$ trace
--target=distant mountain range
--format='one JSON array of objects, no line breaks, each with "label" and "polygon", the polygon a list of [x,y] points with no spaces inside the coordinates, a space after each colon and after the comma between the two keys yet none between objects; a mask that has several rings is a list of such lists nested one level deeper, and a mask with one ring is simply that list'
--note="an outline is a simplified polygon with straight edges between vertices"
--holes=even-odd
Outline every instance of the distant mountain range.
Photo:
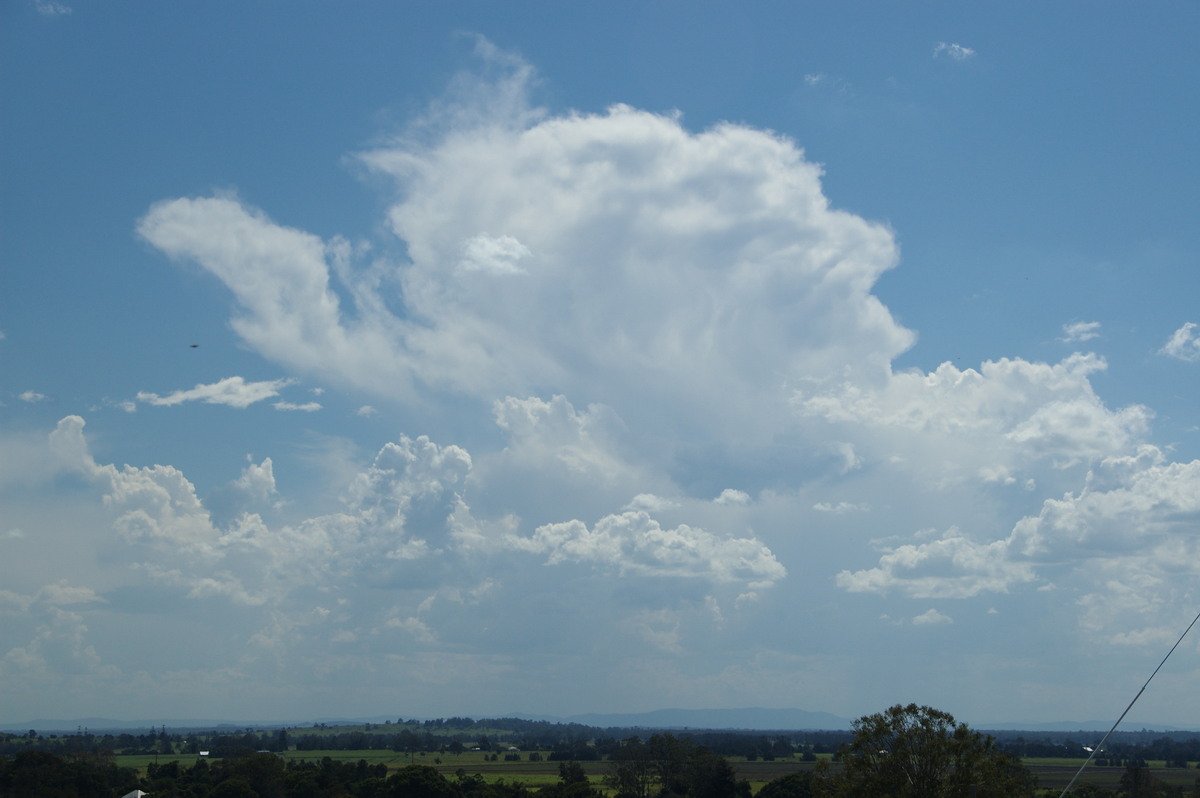
[{"label": "distant mountain range", "polygon": [[[973,729],[985,731],[1023,731],[1046,732],[1067,732],[1084,731],[1104,733],[1112,727],[1113,720],[1106,721],[1065,721],[1041,723],[1015,722],[990,723],[977,725],[971,724]],[[1161,724],[1125,723],[1118,727],[1117,732],[1131,732],[1144,730],[1170,732],[1191,731],[1198,727],[1180,727]]]},{"label": "distant mountain range", "polygon": [[[517,713],[512,716],[580,724],[599,728],[613,727],[684,729],[758,730],[767,731],[834,730],[849,730],[852,725],[852,720],[827,713],[793,709],[743,708],[739,709],[704,710],[666,709],[643,713],[617,714],[588,714],[571,716],[564,718],[526,715]],[[1012,722],[981,725],[967,724],[978,730],[1063,732],[1084,731],[1107,732],[1113,725],[1111,721]],[[1159,731],[1183,731],[1187,729],[1160,724],[1145,727]],[[1119,729],[1126,732],[1140,729],[1146,724],[1129,724]]]},{"label": "distant mountain range", "polygon": [[[92,717],[75,719],[35,719],[21,723],[0,723],[0,732],[15,733],[33,729],[40,733],[71,733],[83,728],[91,732],[120,732],[158,729],[165,725],[168,730],[234,730],[273,728],[297,725],[312,725],[313,721],[300,722],[262,721],[237,721],[202,719],[161,719],[119,720],[108,718]],[[365,722],[359,721],[345,721],[359,723]]]},{"label": "distant mountain range", "polygon": [[743,730],[845,730],[851,727],[851,720],[828,713],[793,709],[743,708],[739,709],[664,709],[641,713],[613,714],[587,714],[570,716],[560,721],[602,728],[613,727],[629,727],[679,729],[720,729]]}]

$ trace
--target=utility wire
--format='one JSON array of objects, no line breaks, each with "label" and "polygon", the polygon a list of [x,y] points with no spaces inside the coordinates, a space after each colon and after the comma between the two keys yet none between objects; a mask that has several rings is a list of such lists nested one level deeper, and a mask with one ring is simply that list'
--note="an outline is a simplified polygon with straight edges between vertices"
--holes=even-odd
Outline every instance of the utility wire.
[{"label": "utility wire", "polygon": [[1059,798],[1064,798],[1074,785],[1086,767],[1102,748],[1104,744],[1146,689],[1150,682],[1163,666],[1167,660],[1200,618],[1199,612],[1166,655],[1114,724],[1092,751],[1087,759],[1060,795]]}]

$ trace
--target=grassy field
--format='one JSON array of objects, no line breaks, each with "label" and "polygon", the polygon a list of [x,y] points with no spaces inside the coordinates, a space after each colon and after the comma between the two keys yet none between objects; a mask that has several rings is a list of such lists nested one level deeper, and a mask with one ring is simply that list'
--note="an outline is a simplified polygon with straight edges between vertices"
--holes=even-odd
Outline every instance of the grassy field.
[{"label": "grassy field", "polygon": [[[1052,790],[1049,794],[1058,795],[1074,776],[1083,763],[1084,759],[1062,758],[1024,759],[1024,764],[1037,776],[1039,789]],[[1200,777],[1200,771],[1193,762],[1189,768],[1166,768],[1164,761],[1148,761],[1147,764],[1154,778],[1171,785],[1191,788]],[[1089,784],[1108,789],[1116,790],[1126,769],[1122,767],[1099,767],[1094,765],[1088,765],[1076,785]]]},{"label": "grassy field", "polygon": [[[486,752],[468,751],[460,754],[406,753],[375,749],[351,751],[320,750],[288,751],[281,755],[288,761],[319,761],[324,758],[352,762],[364,760],[370,764],[385,764],[390,771],[412,764],[428,765],[452,780],[460,770],[469,775],[479,774],[490,783],[502,779],[509,782],[519,781],[533,788],[557,782],[559,774],[558,761],[528,761],[528,752],[522,752],[520,761],[490,761]],[[729,758],[739,779],[747,779],[755,791],[769,781],[794,772],[812,769],[816,764],[803,762],[798,758],[770,761]],[[1023,761],[1037,777],[1039,789],[1050,795],[1057,795],[1076,773],[1084,760],[1069,758],[1031,758]],[[1191,788],[1200,776],[1194,762],[1188,769],[1166,768],[1163,761],[1150,761],[1149,765],[1154,777],[1170,784]],[[115,757],[118,765],[137,768],[144,774],[149,763],[179,761],[181,765],[190,766],[199,758],[193,753],[169,756],[137,755]],[[1115,790],[1125,769],[1120,767],[1098,767],[1093,765],[1088,767],[1079,782]],[[610,768],[610,762],[581,762],[590,780],[599,787]]]},{"label": "grassy field", "polygon": [[[384,764],[392,771],[411,764],[427,765],[436,769],[448,778],[454,778],[460,769],[468,775],[478,774],[491,783],[502,778],[507,782],[519,781],[535,788],[557,782],[559,778],[559,761],[528,761],[528,752],[522,752],[522,761],[489,760],[484,752],[467,751],[461,754],[416,753],[412,754],[376,749],[351,751],[327,750],[288,751],[281,755],[288,761],[319,761],[326,757],[339,761],[356,762],[363,759],[369,764]],[[811,769],[815,764],[801,762],[798,758],[771,762],[731,758],[730,763],[740,779],[747,779],[756,790],[768,781],[797,771]],[[123,755],[115,757],[118,765],[137,768],[144,774],[150,764],[177,761],[183,766],[191,766],[199,758],[194,754],[170,755]],[[581,762],[590,780],[599,787],[612,766],[608,761]]]}]

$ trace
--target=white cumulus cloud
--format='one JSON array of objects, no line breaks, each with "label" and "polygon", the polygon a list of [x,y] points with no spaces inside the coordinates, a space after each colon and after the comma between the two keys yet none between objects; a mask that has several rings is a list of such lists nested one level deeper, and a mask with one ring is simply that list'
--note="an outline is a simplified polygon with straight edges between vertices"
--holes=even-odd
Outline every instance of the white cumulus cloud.
[{"label": "white cumulus cloud", "polygon": [[933,608],[920,615],[916,616],[911,620],[912,624],[917,626],[930,625],[945,625],[953,623],[953,619]]},{"label": "white cumulus cloud", "polygon": [[[229,287],[240,309],[231,324],[249,345],[272,360],[398,401],[418,390],[450,391],[490,402],[505,396],[560,394],[581,403],[617,406],[631,427],[763,434],[789,412],[782,386],[817,375],[883,379],[890,360],[915,340],[870,292],[876,279],[897,264],[897,246],[890,229],[831,207],[821,190],[820,171],[789,138],[728,123],[695,133],[684,128],[679,118],[618,105],[603,113],[550,115],[528,107],[528,68],[509,64],[513,72],[484,108],[461,101],[416,134],[360,156],[365,164],[401,185],[404,199],[389,209],[388,220],[410,259],[402,263],[358,264],[352,246],[281,225],[232,196],[173,199],[154,205],[137,226],[143,237],[166,254],[196,262]],[[730,403],[730,394],[762,397],[754,402]],[[484,279],[519,272],[519,280]]]},{"label": "white cumulus cloud", "polygon": [[578,520],[542,526],[529,538],[512,540],[512,544],[530,551],[548,554],[547,563],[554,564],[566,561],[588,562],[615,567],[619,572],[675,576],[708,576],[720,581],[742,581],[753,587],[764,587],[784,577],[787,572],[767,547],[752,539],[719,537],[703,530],[682,525],[672,529],[664,529],[644,511],[627,511],[604,517],[591,528]]},{"label": "white cumulus cloud", "polygon": [[855,572],[843,571],[837,577],[837,586],[852,592],[877,592],[883,594],[896,590],[916,598],[966,598],[985,592],[1006,592],[1011,586],[1034,580],[1035,573],[1031,564],[1010,558],[1007,541],[977,542],[969,539],[957,530],[952,529],[939,539],[928,543],[900,545],[880,557],[879,567]]},{"label": "white cumulus cloud", "polygon": [[1095,393],[1088,376],[1107,367],[1103,359],[1091,354],[1074,354],[1055,365],[1007,358],[983,363],[980,369],[960,369],[946,362],[929,374],[911,371],[894,374],[881,390],[849,382],[828,391],[797,391],[795,401],[799,411],[837,424],[852,423],[871,427],[885,435],[874,442],[860,442],[859,448],[878,451],[880,442],[901,439],[919,447],[940,448],[944,462],[961,475],[963,466],[970,466],[973,473],[1009,475],[1040,460],[1062,467],[1123,452],[1138,442],[1147,429],[1151,412],[1136,404],[1116,411],[1108,409]]},{"label": "white cumulus cloud", "polygon": [[1189,362],[1200,362],[1200,335],[1196,333],[1197,325],[1192,322],[1187,322],[1175,331],[1160,351],[1168,356]]},{"label": "white cumulus cloud", "polygon": [[[317,237],[230,195],[168,199],[149,208],[137,227],[144,239],[170,257],[194,262],[227,288],[236,307],[231,326],[250,349],[285,368],[365,395],[358,416],[402,417],[407,431],[365,460],[340,443],[334,504],[293,511],[274,486],[274,461],[256,457],[240,478],[202,497],[177,468],[98,465],[87,452],[80,421],[64,420],[52,443],[55,461],[93,479],[141,577],[193,597],[225,598],[273,617],[245,634],[257,651],[322,650],[334,641],[345,662],[388,662],[426,685],[484,673],[506,680],[521,667],[486,652],[524,650],[560,665],[548,648],[578,644],[581,626],[617,658],[628,642],[662,657],[689,654],[725,667],[742,643],[713,632],[771,641],[779,607],[816,606],[833,583],[847,612],[873,619],[892,600],[1001,601],[1004,594],[1073,607],[1089,640],[1121,645],[1154,638],[1187,598],[1172,575],[1196,560],[1196,468],[1146,444],[1153,413],[1141,405],[1110,407],[1093,390],[1105,359],[1080,352],[1053,363],[1010,357],[897,372],[892,364],[915,340],[873,293],[878,278],[899,262],[892,230],[833,206],[823,192],[821,170],[792,139],[740,124],[689,130],[680,116],[615,105],[600,112],[539,110],[528,97],[534,71],[518,59],[482,45],[493,82],[465,79],[424,118],[358,159],[398,188],[387,214],[384,246]],[[283,382],[204,386],[142,401],[243,401]],[[1198,351],[1192,323],[1182,326],[1162,352],[1189,360]],[[888,611],[917,625],[950,623],[950,615],[918,608]],[[1099,322],[1076,322],[1061,331],[1070,344],[1095,338]],[[964,61],[972,49],[942,42],[935,54]],[[439,420],[438,441],[418,434],[429,417]],[[628,674],[608,659],[596,667],[620,680]],[[661,688],[670,677],[646,671],[646,682]],[[536,618],[536,634],[512,618]],[[278,409],[317,409],[280,400]]]},{"label": "white cumulus cloud", "polygon": [[744,491],[730,488],[726,488],[713,500],[715,504],[728,505],[744,505],[751,503],[751,497]]}]

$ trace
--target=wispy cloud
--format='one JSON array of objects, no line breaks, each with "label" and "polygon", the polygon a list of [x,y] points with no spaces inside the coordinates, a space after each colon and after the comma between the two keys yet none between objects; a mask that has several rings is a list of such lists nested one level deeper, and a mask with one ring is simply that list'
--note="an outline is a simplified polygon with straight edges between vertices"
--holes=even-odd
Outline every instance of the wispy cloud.
[{"label": "wispy cloud", "polygon": [[837,515],[854,512],[870,512],[870,507],[869,503],[854,503],[842,501],[837,503],[825,502],[820,502],[813,505],[813,509],[819,512],[830,513]]},{"label": "wispy cloud", "polygon": [[1195,362],[1200,361],[1200,338],[1197,334],[1197,324],[1188,321],[1175,331],[1160,351],[1161,353],[1171,357],[1189,362]]},{"label": "wispy cloud", "polygon": [[939,57],[944,55],[954,60],[959,61],[967,60],[977,54],[974,49],[955,43],[948,43],[943,41],[936,44],[933,51],[934,57]]},{"label": "wispy cloud", "polygon": [[518,263],[531,255],[530,250],[516,238],[506,235],[495,237],[481,234],[472,237],[464,242],[459,267],[466,271],[480,271],[495,274],[524,274],[525,270]]},{"label": "wispy cloud", "polygon": [[36,392],[32,390],[27,390],[18,395],[19,400],[29,403],[37,403],[47,400],[47,396],[41,393]]},{"label": "wispy cloud", "polygon": [[1089,322],[1080,321],[1062,325],[1063,335],[1060,340],[1070,343],[1083,342],[1097,338],[1100,334],[1101,323],[1094,321]]},{"label": "wispy cloud", "polygon": [[149,392],[138,392],[137,399],[142,402],[158,406],[171,406],[193,401],[199,401],[211,404],[219,404],[237,408],[244,408],[254,403],[277,396],[281,388],[294,383],[293,379],[283,379],[268,381],[248,382],[238,375],[209,384],[198,384],[193,389],[179,390],[165,396]]},{"label": "wispy cloud", "polygon": [[42,15],[51,17],[68,15],[73,13],[73,8],[55,0],[35,0],[35,9]]},{"label": "wispy cloud", "polygon": [[285,401],[274,402],[273,406],[276,410],[285,411],[291,411],[314,412],[322,409],[322,405],[317,402],[311,402],[299,404]]}]

